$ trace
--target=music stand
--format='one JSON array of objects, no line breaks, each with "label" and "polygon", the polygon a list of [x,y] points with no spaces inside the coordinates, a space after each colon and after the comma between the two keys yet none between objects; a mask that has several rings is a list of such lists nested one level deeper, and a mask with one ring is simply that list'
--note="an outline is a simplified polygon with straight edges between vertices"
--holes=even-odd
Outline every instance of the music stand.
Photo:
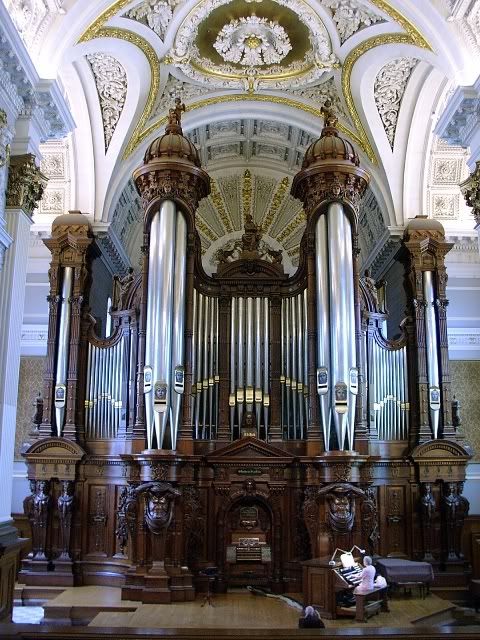
[{"label": "music stand", "polygon": [[209,606],[214,606],[212,601],[213,591],[213,586],[218,575],[218,571],[217,567],[208,567],[198,573],[199,575],[207,578],[207,593],[204,598],[203,602],[201,606],[203,607],[208,603]]}]

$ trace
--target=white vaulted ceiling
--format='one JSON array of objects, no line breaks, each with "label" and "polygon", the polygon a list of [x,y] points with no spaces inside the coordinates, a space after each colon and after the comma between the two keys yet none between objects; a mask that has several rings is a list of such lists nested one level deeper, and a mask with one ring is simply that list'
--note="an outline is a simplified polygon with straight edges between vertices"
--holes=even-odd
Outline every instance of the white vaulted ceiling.
[{"label": "white vaulted ceiling", "polygon": [[[289,196],[289,188],[309,143],[318,136],[322,126],[322,106],[328,98],[337,110],[343,135],[350,139],[360,154],[362,166],[372,174],[371,187],[366,195],[360,222],[360,241],[364,263],[370,264],[379,250],[397,236],[405,220],[422,212],[462,226],[468,215],[435,162],[448,154],[433,138],[434,127],[453,87],[474,83],[480,51],[480,3],[470,3],[457,21],[448,21],[455,0],[242,0],[22,0],[3,0],[41,76],[60,78],[78,127],[69,140],[45,151],[53,173],[35,222],[46,227],[55,216],[72,207],[90,213],[112,270],[122,270],[139,260],[141,211],[131,180],[132,170],[140,164],[146,145],[163,132],[167,112],[177,94],[187,104],[183,130],[199,148],[203,164],[213,178],[213,192],[200,206],[198,218],[206,269],[214,269],[216,250],[239,235],[248,209],[264,227],[268,244],[284,251],[284,261],[289,271],[295,268],[304,215],[300,205]],[[62,156],[62,173],[55,158]]]}]

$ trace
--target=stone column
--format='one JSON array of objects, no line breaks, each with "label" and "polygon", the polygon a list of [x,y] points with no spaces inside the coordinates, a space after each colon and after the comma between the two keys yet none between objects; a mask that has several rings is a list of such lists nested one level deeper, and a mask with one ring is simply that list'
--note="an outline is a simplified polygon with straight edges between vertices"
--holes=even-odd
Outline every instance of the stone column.
[{"label": "stone column", "polygon": [[5,213],[5,196],[8,171],[8,166],[10,155],[10,146],[12,134],[8,127],[7,116],[6,112],[0,108],[0,273],[3,266],[5,253],[12,241],[12,239],[6,230]]},{"label": "stone column", "polygon": [[10,161],[6,199],[6,231],[12,239],[12,243],[5,255],[4,267],[0,272],[0,370],[3,374],[0,378],[0,476],[2,480],[2,490],[0,494],[0,542],[4,541],[2,533],[8,537],[16,534],[16,530],[11,526],[12,471],[14,452],[20,354],[21,329],[24,305],[29,234],[32,213],[41,197],[46,181],[36,166],[34,157],[31,153],[18,156],[13,156]]}]

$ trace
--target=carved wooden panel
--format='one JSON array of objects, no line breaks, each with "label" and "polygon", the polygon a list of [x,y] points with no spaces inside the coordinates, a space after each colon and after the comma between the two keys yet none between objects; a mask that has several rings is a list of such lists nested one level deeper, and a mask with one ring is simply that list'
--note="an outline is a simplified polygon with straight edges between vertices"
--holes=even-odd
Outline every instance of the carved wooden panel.
[{"label": "carved wooden panel", "polygon": [[385,520],[386,554],[395,555],[408,555],[407,538],[407,528],[405,513],[405,486],[387,486],[385,497]]},{"label": "carved wooden panel", "polygon": [[90,485],[88,488],[88,527],[87,554],[108,556],[107,545],[108,498],[107,491],[108,487],[100,485]]}]

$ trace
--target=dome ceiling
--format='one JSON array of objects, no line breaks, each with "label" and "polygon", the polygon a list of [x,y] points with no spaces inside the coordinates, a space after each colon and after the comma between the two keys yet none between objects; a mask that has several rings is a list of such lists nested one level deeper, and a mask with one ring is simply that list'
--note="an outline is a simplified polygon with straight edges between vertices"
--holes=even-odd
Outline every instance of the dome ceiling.
[{"label": "dome ceiling", "polygon": [[[233,242],[242,225],[231,194],[242,193],[248,174],[258,201],[252,196],[252,213],[259,223],[279,192],[266,240],[294,267],[303,222],[298,204],[288,194],[290,181],[300,165],[306,148],[322,129],[322,106],[328,98],[339,117],[339,127],[360,155],[361,165],[372,174],[369,204],[362,215],[362,254],[378,249],[377,242],[424,208],[425,159],[432,144],[434,119],[456,77],[472,84],[479,71],[472,62],[472,46],[480,54],[480,29],[470,18],[470,9],[455,25],[448,21],[452,0],[416,4],[406,0],[145,0],[54,0],[46,2],[3,0],[41,77],[60,77],[78,127],[69,142],[71,169],[79,167],[78,178],[71,186],[70,206],[89,213],[95,226],[109,236],[112,251],[136,264],[137,235],[122,226],[122,210],[130,220],[140,218],[129,180],[149,143],[163,132],[168,110],[177,95],[188,107],[183,121],[184,131],[198,147],[203,167],[212,175],[216,191],[200,206],[199,219],[205,264],[209,268],[219,245]],[[59,186],[50,182],[39,216],[53,215]],[[44,7],[43,11],[25,11],[24,4]]]}]

